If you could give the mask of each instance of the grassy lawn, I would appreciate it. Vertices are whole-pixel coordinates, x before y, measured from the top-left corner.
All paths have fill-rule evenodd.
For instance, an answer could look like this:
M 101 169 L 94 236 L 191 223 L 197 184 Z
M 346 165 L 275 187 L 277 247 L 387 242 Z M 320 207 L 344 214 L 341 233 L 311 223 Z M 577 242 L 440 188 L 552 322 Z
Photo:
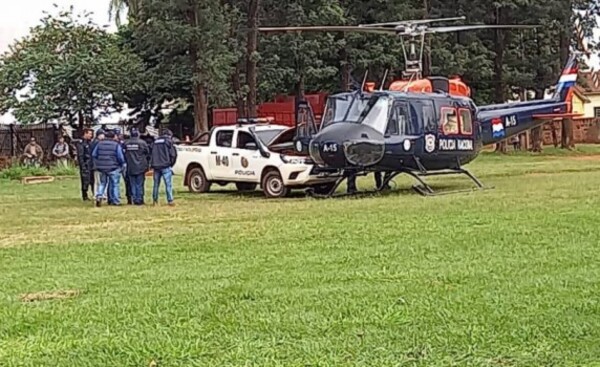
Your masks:
M 152 359 L 166 366 L 600 366 L 600 190 L 600 157 L 597 149 L 585 147 L 581 152 L 567 155 L 550 150 L 543 157 L 523 153 L 504 155 L 485 154 L 468 167 L 494 190 L 429 198 L 414 195 L 407 179 L 397 179 L 398 190 L 390 194 L 356 199 L 314 200 L 298 196 L 285 200 L 267 201 L 259 195 L 240 195 L 233 192 L 191 196 L 177 181 L 177 207 L 93 207 L 80 201 L 77 180 L 62 180 L 49 184 L 24 186 L 16 181 L 0 180 L 0 366 L 148 366 Z M 76 290 L 75 296 L 23 303 L 22 294 Z M 471 184 L 463 179 L 435 179 L 433 187 L 466 187 Z M 366 189 L 374 182 L 371 176 L 358 183 Z

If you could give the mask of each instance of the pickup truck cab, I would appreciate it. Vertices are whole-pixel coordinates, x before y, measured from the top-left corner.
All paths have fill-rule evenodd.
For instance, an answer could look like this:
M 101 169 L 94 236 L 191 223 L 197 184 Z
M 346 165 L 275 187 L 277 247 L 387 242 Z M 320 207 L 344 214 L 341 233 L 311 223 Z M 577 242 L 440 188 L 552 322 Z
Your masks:
M 340 172 L 332 170 L 323 170 L 314 165 L 308 157 L 295 155 L 293 140 L 295 128 L 281 125 L 265 124 L 252 124 L 217 127 L 197 138 L 194 142 L 177 144 L 178 158 L 173 170 L 175 175 L 184 176 L 184 184 L 192 193 L 207 193 L 213 184 L 224 186 L 233 182 L 239 191 L 254 191 L 258 185 L 268 198 L 286 197 L 292 189 L 312 188 L 316 192 L 328 192 L 340 177 Z

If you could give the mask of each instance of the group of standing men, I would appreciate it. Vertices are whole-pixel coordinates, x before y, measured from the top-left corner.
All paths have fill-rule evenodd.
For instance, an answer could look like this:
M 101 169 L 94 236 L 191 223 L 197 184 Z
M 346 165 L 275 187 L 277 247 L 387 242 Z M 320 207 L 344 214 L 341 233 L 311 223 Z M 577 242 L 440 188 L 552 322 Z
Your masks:
M 149 144 L 142 139 L 138 130 L 134 128 L 130 133 L 130 138 L 126 140 L 119 132 L 98 130 L 94 139 L 92 129 L 85 130 L 78 157 L 81 179 L 82 197 L 84 201 L 89 201 L 88 190 L 92 189 L 97 207 L 101 207 L 103 200 L 107 201 L 108 205 L 120 206 L 120 181 L 122 176 L 125 184 L 128 205 L 145 205 L 144 197 L 145 177 L 148 170 L 153 169 L 153 204 L 157 206 L 161 179 L 165 182 L 167 201 L 169 205 L 174 205 L 172 181 L 172 168 L 177 158 L 177 152 L 172 140 L 173 135 L 171 131 L 167 129 L 163 130 L 162 135 Z

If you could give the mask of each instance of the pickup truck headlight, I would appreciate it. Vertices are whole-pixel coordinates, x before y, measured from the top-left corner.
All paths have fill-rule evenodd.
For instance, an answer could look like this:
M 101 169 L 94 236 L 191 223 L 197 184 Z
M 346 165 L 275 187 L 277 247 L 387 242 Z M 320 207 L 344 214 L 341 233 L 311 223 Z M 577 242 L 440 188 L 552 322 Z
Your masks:
M 308 157 L 298 156 L 290 156 L 282 155 L 280 156 L 283 162 L 287 164 L 312 164 L 312 160 Z

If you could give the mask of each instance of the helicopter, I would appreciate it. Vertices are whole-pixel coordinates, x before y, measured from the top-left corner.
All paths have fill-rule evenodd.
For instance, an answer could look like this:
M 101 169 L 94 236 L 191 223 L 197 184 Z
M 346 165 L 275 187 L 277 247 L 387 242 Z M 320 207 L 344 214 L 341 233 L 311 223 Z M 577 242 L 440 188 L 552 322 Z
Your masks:
M 403 47 L 407 61 L 403 75 L 409 78 L 401 90 L 383 90 L 383 82 L 379 90 L 364 90 L 366 75 L 360 90 L 335 94 L 328 97 L 321 123 L 317 126 L 310 104 L 298 103 L 294 147 L 298 154 L 306 154 L 322 172 L 343 171 L 344 175 L 324 192 L 310 194 L 321 197 L 332 197 L 343 181 L 371 173 L 385 177 L 377 183 L 376 192 L 384 190 L 395 177 L 406 173 L 419 183 L 412 188 L 423 196 L 441 195 L 422 179 L 427 176 L 448 175 L 463 175 L 474 181 L 477 190 L 486 188 L 476 177 L 463 167 L 477 158 L 484 146 L 500 142 L 554 119 L 578 116 L 572 113 L 567 97 L 577 78 L 578 70 L 577 53 L 571 54 L 558 80 L 551 98 L 547 99 L 477 106 L 471 98 L 463 93 L 450 93 L 450 83 L 447 78 L 439 77 L 422 78 L 422 52 L 426 34 L 493 28 L 532 28 L 536 25 L 467 25 L 444 27 L 430 27 L 426 24 L 437 21 L 465 19 L 461 17 L 343 26 L 260 27 L 260 32 L 303 32 L 308 31 L 361 32 L 394 35 L 409 39 L 409 52 Z M 415 91 L 410 82 L 423 79 L 430 83 L 431 90 Z M 421 43 L 419 56 L 415 56 L 418 38 Z M 465 191 L 457 190 L 444 193 Z

